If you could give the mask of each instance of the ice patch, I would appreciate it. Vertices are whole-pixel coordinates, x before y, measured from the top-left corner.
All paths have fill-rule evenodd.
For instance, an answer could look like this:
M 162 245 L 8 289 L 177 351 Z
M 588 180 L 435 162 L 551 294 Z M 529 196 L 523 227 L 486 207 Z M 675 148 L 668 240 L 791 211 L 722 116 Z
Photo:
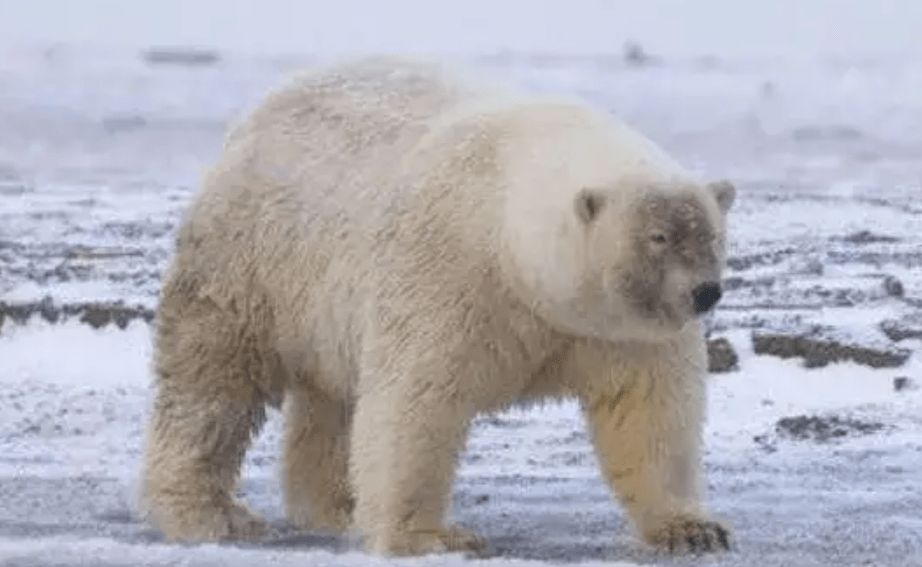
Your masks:
M 102 539 L 80 539 L 64 537 L 36 539 L 32 541 L 0 539 L 0 560 L 2 564 L 20 567 L 49 567 L 90 564 L 101 567 L 110 567 L 130 565 L 138 567 L 210 566 L 221 567 L 284 566 L 299 567 L 309 565 L 316 567 L 369 567 L 380 566 L 433 567 L 539 567 L 552 564 L 541 561 L 499 558 L 493 559 L 468 559 L 456 554 L 405 559 L 386 559 L 355 552 L 337 553 L 288 549 L 277 551 L 269 551 L 209 545 L 197 546 L 133 545 Z M 636 563 L 587 561 L 578 563 L 581 567 L 631 567 Z

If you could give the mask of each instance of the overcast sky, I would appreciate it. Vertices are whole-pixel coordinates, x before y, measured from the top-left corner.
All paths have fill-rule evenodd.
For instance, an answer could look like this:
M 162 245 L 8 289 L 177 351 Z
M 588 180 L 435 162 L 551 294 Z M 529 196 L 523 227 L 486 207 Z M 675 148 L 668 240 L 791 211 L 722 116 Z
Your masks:
M 763 55 L 795 53 L 914 50 L 922 52 L 922 0 L 351 0 L 0 0 L 0 43 L 31 41 L 92 41 L 105 44 L 144 45 L 155 43 L 200 44 L 251 51 L 333 51 L 396 50 L 465 51 L 504 48 L 547 51 L 618 51 L 626 40 L 635 38 L 659 53 Z

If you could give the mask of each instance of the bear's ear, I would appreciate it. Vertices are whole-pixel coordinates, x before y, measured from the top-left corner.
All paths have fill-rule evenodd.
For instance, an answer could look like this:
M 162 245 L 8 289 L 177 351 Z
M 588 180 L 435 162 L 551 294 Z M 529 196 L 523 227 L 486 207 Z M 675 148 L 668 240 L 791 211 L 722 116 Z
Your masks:
M 709 183 L 707 187 L 711 191 L 715 198 L 722 214 L 726 215 L 734 203 L 736 195 L 736 190 L 734 185 L 728 180 L 720 180 Z
M 578 192 L 575 198 L 574 205 L 577 216 L 584 224 L 588 224 L 596 218 L 606 201 L 605 195 L 598 191 L 586 188 Z

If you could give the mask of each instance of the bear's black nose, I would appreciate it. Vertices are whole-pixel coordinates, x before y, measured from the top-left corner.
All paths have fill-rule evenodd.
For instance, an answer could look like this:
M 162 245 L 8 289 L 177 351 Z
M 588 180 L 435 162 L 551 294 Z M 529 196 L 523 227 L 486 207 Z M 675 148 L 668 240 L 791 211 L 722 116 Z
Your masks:
M 720 284 L 713 282 L 706 282 L 695 287 L 692 292 L 694 300 L 695 311 L 700 314 L 708 311 L 718 302 L 722 295 Z

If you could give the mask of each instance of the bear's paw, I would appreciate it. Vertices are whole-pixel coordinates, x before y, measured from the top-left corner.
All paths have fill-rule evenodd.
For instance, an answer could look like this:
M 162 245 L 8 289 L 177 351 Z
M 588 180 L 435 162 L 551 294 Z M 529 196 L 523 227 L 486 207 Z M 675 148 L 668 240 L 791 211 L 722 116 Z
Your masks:
M 416 556 L 432 554 L 459 552 L 475 555 L 481 555 L 486 551 L 489 545 L 487 540 L 470 530 L 457 526 L 450 526 L 442 530 L 423 530 L 403 531 L 385 536 L 379 536 L 374 538 L 367 547 L 369 552 L 393 556 Z
M 673 554 L 685 552 L 695 554 L 714 552 L 725 550 L 730 550 L 730 529 L 720 521 L 692 516 L 683 515 L 672 519 L 649 537 L 651 543 Z
M 195 543 L 211 542 L 256 541 L 268 535 L 268 524 L 264 519 L 248 510 L 245 506 L 237 503 L 232 503 L 228 505 L 197 510 L 191 517 L 187 516 L 176 521 L 170 522 L 161 522 L 163 530 L 168 540 L 180 542 Z

